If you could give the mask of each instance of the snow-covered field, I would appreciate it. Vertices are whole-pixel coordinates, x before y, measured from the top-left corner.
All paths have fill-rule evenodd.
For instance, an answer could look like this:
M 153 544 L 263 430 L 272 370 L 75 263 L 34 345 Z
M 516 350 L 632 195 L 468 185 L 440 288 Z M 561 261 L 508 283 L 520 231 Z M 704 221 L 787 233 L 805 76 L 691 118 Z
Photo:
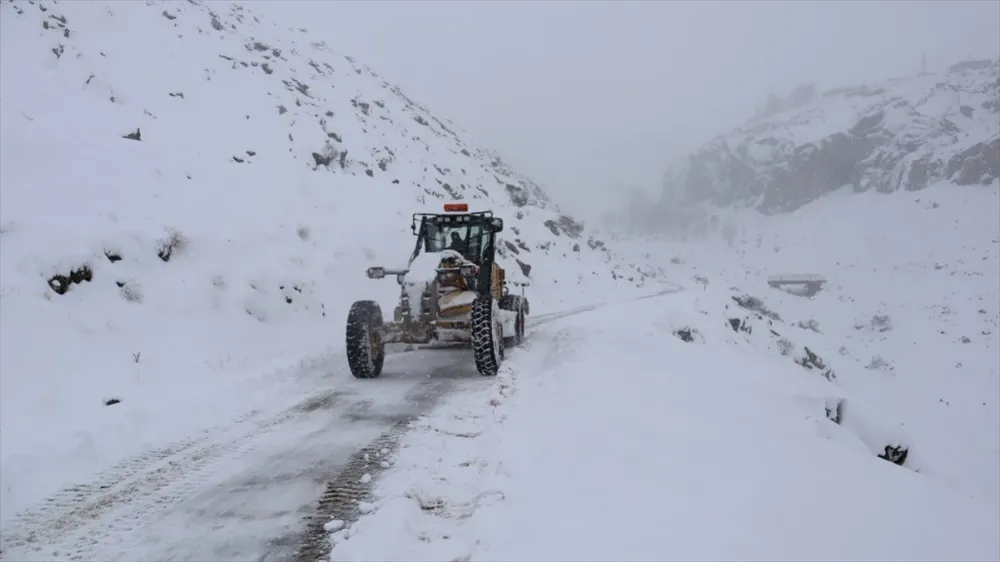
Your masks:
M 675 258 L 671 271 L 688 287 L 681 293 L 614 305 L 535 327 L 490 390 L 459 395 L 417 423 L 394 459 L 396 467 L 379 481 L 366 515 L 332 533 L 332 560 L 599 560 L 730 559 L 811 560 L 997 560 L 1000 555 L 1000 420 L 997 348 L 1000 222 L 996 189 L 941 186 L 916 194 L 831 196 L 788 216 L 763 219 L 742 215 L 743 243 L 734 250 L 719 242 L 647 244 L 657 261 Z M 824 290 L 810 298 L 767 287 L 768 275 L 821 274 L 829 280 Z M 907 450 L 900 466 L 878 457 Z
M 441 210 L 441 203 L 462 198 L 475 210 L 492 209 L 505 220 L 504 261 L 513 276 L 522 272 L 515 258 L 530 266 L 532 312 L 559 310 L 591 302 L 594 294 L 637 294 L 651 289 L 628 248 L 604 249 L 589 228 L 577 233 L 532 181 L 517 174 L 454 125 L 438 119 L 370 69 L 299 30 L 280 29 L 237 4 L 186 2 L 56 2 L 32 0 L 0 3 L 0 161 L 0 338 L 3 342 L 0 357 L 0 520 L 56 491 L 121 460 L 270 405 L 342 383 L 329 366 L 341 364 L 347 309 L 354 300 L 375 298 L 390 315 L 399 290 L 393 280 L 369 281 L 363 275 L 368 265 L 403 266 L 413 247 L 410 213 Z

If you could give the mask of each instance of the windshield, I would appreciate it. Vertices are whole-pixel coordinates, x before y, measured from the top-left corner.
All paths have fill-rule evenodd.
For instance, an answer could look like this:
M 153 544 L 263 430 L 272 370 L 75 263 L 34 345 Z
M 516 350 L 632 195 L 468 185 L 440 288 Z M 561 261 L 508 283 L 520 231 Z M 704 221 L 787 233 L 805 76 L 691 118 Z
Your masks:
M 428 222 L 426 226 L 424 251 L 429 252 L 438 252 L 448 249 L 455 250 L 471 261 L 478 262 L 482 254 L 487 238 L 481 225 L 441 225 Z

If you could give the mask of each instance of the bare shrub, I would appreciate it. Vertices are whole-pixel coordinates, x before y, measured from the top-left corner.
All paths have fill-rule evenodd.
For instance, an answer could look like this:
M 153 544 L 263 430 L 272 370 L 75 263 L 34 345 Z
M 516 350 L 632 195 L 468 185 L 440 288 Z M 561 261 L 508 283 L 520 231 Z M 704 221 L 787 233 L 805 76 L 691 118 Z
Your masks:
M 889 366 L 889 364 L 883 357 L 876 355 L 871 358 L 869 363 L 866 367 L 866 369 L 873 370 L 881 370 Z
M 890 316 L 886 314 L 876 314 L 871 318 L 870 324 L 873 330 L 880 332 L 885 332 L 892 329 L 892 322 Z
M 88 264 L 85 264 L 80 267 L 71 271 L 68 276 L 60 274 L 55 275 L 47 280 L 48 286 L 55 292 L 61 295 L 66 293 L 73 284 L 78 284 L 84 281 L 91 282 L 94 274 Z
M 781 320 L 780 316 L 776 313 L 767 308 L 765 304 L 758 298 L 750 295 L 742 295 L 740 296 L 733 296 L 732 299 L 742 308 L 756 312 L 773 320 Z
M 142 303 L 143 301 L 143 296 L 141 288 L 137 282 L 133 281 L 126 282 L 117 282 L 120 294 L 127 302 Z
M 160 241 L 157 254 L 163 262 L 167 262 L 175 255 L 188 247 L 189 241 L 184 235 L 175 229 L 169 228 L 167 238 Z
M 810 319 L 806 321 L 799 321 L 796 325 L 801 328 L 810 330 L 820 334 L 819 326 L 819 322 L 814 319 Z
M 777 341 L 777 346 L 779 351 L 781 355 L 785 356 L 789 355 L 794 348 L 794 344 L 786 338 L 782 338 Z
M 892 321 L 888 314 L 875 314 L 867 323 L 857 320 L 853 327 L 857 330 L 862 330 L 868 328 L 874 331 L 881 332 L 885 332 L 892 329 Z
M 304 241 L 308 241 L 310 237 L 310 230 L 308 226 L 304 225 L 298 227 L 296 231 L 298 237 Z
M 704 338 L 697 329 L 689 327 L 684 327 L 674 331 L 673 334 L 684 342 L 693 343 L 704 343 Z

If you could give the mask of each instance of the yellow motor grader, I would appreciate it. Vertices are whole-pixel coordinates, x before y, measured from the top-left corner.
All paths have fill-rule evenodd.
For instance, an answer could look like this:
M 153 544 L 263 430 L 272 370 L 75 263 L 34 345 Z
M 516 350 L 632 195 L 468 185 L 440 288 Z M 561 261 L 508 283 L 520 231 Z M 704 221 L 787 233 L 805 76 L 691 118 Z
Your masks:
M 484 376 L 495 376 L 503 359 L 505 347 L 518 346 L 523 339 L 528 306 L 523 290 L 527 282 L 507 281 L 504 269 L 496 263 L 496 235 L 503 230 L 503 220 L 494 216 L 491 211 L 469 212 L 466 203 L 448 203 L 442 214 L 418 213 L 413 215 L 411 229 L 418 239 L 406 269 L 390 270 L 383 267 L 369 267 L 366 274 L 371 279 L 380 279 L 393 274 L 401 287 L 400 299 L 391 322 L 384 322 L 380 306 L 372 300 L 356 301 L 349 310 L 346 329 L 346 351 L 349 368 L 355 378 L 377 378 L 382 372 L 386 343 L 429 344 L 439 342 L 470 342 L 478 372 Z M 520 294 L 511 294 L 509 286 L 518 287 Z

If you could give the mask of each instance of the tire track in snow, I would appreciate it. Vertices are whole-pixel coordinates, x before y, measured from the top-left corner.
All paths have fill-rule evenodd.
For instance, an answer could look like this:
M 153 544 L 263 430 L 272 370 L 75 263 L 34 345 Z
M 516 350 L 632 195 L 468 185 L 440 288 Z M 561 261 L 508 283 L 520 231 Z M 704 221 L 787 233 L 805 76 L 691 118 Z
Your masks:
M 396 451 L 402 438 L 410 428 L 412 422 L 433 409 L 454 387 L 454 381 L 465 378 L 477 385 L 490 380 L 477 375 L 473 366 L 469 372 L 443 368 L 438 374 L 444 377 L 421 384 L 408 393 L 406 399 L 417 405 L 417 414 L 409 415 L 397 420 L 383 433 L 354 453 L 335 478 L 328 483 L 313 512 L 304 518 L 304 529 L 294 553 L 294 562 L 311 562 L 328 559 L 332 546 L 326 524 L 332 520 L 339 520 L 346 526 L 356 521 L 365 512 L 364 502 L 372 498 L 373 484 L 378 475 L 390 467 L 389 459 Z
M 384 433 L 354 454 L 336 478 L 329 482 L 313 513 L 306 517 L 304 537 L 295 553 L 295 562 L 311 562 L 328 559 L 332 546 L 325 525 L 332 520 L 340 520 L 344 526 L 356 521 L 364 511 L 364 501 L 372 498 L 372 481 L 383 471 L 390 467 L 386 461 L 396 450 L 403 435 L 408 431 L 412 420 L 400 420 Z
M 232 425 L 199 438 L 184 440 L 133 457 L 100 474 L 94 482 L 72 486 L 46 499 L 39 506 L 16 515 L 11 525 L 0 535 L 0 556 L 9 557 L 12 550 L 37 552 L 41 556 L 65 556 L 67 548 L 72 559 L 91 558 L 91 552 L 117 533 L 132 531 L 151 515 L 160 512 L 194 492 L 212 475 L 212 468 L 226 464 L 218 461 L 249 452 L 255 445 L 252 440 L 261 434 L 274 431 L 283 424 L 320 409 L 336 405 L 344 393 L 337 391 L 328 391 L 310 397 L 274 415 L 255 421 L 261 414 L 255 411 L 236 419 Z M 44 553 L 40 551 L 58 543 L 61 552 Z

